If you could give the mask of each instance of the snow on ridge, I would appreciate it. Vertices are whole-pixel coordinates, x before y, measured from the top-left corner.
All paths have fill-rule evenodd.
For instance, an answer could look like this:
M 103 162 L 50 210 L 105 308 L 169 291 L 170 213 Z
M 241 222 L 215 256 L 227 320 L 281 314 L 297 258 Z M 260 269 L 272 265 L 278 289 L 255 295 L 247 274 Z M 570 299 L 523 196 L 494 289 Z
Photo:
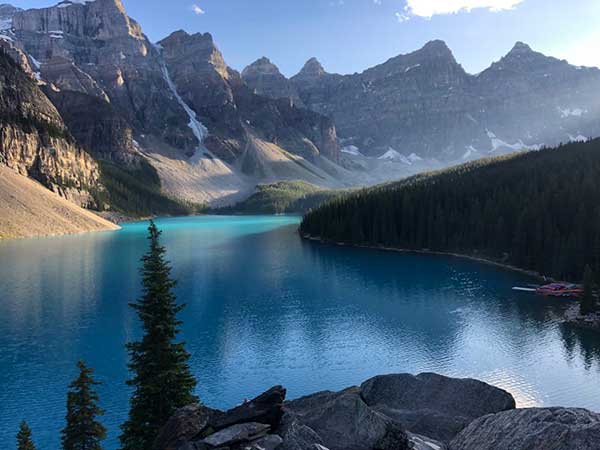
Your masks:
M 64 0 L 57 5 L 58 8 L 65 8 L 74 5 L 85 5 L 89 3 L 93 3 L 95 0 Z
M 505 148 L 517 151 L 530 150 L 540 150 L 543 146 L 543 144 L 535 144 L 531 145 L 525 144 L 520 138 L 515 144 L 510 144 L 498 138 L 495 133 L 488 130 L 486 132 L 491 141 L 492 147 L 490 154 L 501 148 Z
M 587 137 L 580 135 L 579 135 L 575 137 L 569 134 L 569 138 L 570 142 L 587 142 L 589 139 Z
M 357 147 L 353 145 L 349 145 L 342 148 L 341 147 L 341 152 L 349 154 L 356 156 L 362 156 L 362 154 Z
M 405 73 L 409 73 L 408 72 L 421 66 L 421 64 L 415 64 L 417 65 L 410 66 L 405 69 Z
M 571 108 L 566 108 L 564 109 L 559 107 L 557 108 L 560 113 L 562 118 L 565 118 L 573 116 L 574 117 L 580 117 L 588 111 L 580 108 L 569 109 Z
M 412 162 L 416 162 L 423 161 L 423 158 L 422 158 L 415 153 L 411 153 L 408 157 L 408 160 Z
M 410 159 L 396 151 L 396 150 L 390 147 L 389 147 L 388 151 L 379 157 L 378 158 L 379 160 L 383 160 L 397 162 L 401 162 L 408 165 L 412 165 L 412 163 Z

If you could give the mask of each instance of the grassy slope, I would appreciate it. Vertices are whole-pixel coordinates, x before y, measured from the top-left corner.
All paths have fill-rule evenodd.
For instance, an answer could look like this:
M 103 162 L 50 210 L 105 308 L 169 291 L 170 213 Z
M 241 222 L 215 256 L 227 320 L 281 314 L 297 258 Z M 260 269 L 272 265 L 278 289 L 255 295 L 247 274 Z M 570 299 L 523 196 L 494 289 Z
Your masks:
M 250 197 L 244 201 L 240 202 L 234 206 L 215 210 L 215 212 L 223 214 L 271 214 L 294 213 L 303 213 L 325 202 L 342 194 L 344 191 L 325 190 L 309 183 L 302 181 L 283 181 L 275 183 L 257 186 L 257 191 Z

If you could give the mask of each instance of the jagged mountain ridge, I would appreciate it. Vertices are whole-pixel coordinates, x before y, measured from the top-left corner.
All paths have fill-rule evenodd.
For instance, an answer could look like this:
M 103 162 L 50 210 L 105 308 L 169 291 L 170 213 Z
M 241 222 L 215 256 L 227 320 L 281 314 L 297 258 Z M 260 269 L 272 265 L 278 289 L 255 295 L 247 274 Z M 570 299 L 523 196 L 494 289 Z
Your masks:
M 446 44 L 440 40 L 429 42 L 420 50 L 393 58 L 382 64 L 353 75 L 329 74 L 315 58 L 310 59 L 298 74 L 289 80 L 305 106 L 334 119 L 339 135 L 347 145 L 354 145 L 364 154 L 379 156 L 392 149 L 406 155 L 414 153 L 422 157 L 432 157 L 445 162 L 481 157 L 487 154 L 539 148 L 543 146 L 600 135 L 600 69 L 571 66 L 566 62 L 535 52 L 527 45 L 519 42 L 506 56 L 479 75 L 468 74 L 456 60 Z M 255 76 L 246 81 L 260 93 L 273 96 L 273 89 L 268 86 L 254 84 Z
M 95 157 L 126 165 L 134 164 L 142 157 L 157 167 L 165 189 L 171 195 L 198 202 L 212 201 L 222 196 L 251 191 L 256 183 L 299 178 L 333 187 L 344 183 L 336 178 L 343 169 L 334 165 L 340 153 L 332 120 L 306 109 L 300 109 L 286 101 L 257 95 L 243 83 L 240 74 L 228 67 L 210 35 L 176 32 L 157 45 L 150 43 L 137 22 L 128 16 L 120 0 L 94 0 L 85 2 L 66 0 L 50 8 L 9 11 L 11 23 L 0 42 L 9 43 L 10 51 L 21 56 L 21 62 L 45 87 L 46 93 L 62 114 L 73 134 Z

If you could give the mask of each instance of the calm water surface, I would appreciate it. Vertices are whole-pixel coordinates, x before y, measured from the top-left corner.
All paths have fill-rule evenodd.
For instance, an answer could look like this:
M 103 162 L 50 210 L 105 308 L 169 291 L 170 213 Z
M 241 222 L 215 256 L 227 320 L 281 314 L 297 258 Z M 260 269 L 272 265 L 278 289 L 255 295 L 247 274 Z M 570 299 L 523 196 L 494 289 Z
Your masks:
M 526 276 L 459 259 L 317 245 L 301 241 L 296 233 L 297 217 L 203 217 L 159 220 L 178 284 L 177 297 L 185 303 L 183 336 L 192 355 L 192 368 L 199 381 L 198 394 L 206 404 L 225 409 L 276 384 L 284 384 L 292 397 L 324 389 L 340 389 L 380 373 L 433 371 L 448 375 L 476 377 L 510 390 L 521 406 L 544 405 L 580 406 L 600 411 L 599 338 L 571 330 L 554 320 L 566 303 L 511 291 L 513 285 L 531 282 Z M 146 223 L 126 225 L 121 231 L 59 238 L 33 239 L 0 243 L 0 448 L 12 448 L 19 421 L 25 418 L 31 425 L 39 450 L 57 450 L 64 418 L 66 386 L 75 375 L 75 360 L 83 358 L 96 369 L 103 407 L 108 411 L 103 419 L 110 432 L 105 449 L 117 449 L 118 426 L 127 415 L 126 360 L 123 343 L 138 336 L 137 320 L 126 304 L 138 296 L 138 260 L 146 249 Z

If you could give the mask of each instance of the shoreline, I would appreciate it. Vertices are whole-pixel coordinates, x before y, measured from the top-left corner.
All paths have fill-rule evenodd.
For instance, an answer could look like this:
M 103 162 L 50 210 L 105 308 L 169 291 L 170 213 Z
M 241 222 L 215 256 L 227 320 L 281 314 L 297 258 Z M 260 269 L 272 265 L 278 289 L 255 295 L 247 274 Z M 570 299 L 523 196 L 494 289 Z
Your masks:
M 342 242 L 325 240 L 321 238 L 305 234 L 299 233 L 302 238 L 309 241 L 315 242 L 343 247 L 349 247 L 374 250 L 378 250 L 401 253 L 451 257 L 463 259 L 494 266 L 502 269 L 519 273 L 535 278 L 541 281 L 556 282 L 553 278 L 545 276 L 537 272 L 521 268 L 478 256 L 474 256 L 465 254 L 428 250 L 405 249 L 401 248 L 370 245 L 349 244 Z

